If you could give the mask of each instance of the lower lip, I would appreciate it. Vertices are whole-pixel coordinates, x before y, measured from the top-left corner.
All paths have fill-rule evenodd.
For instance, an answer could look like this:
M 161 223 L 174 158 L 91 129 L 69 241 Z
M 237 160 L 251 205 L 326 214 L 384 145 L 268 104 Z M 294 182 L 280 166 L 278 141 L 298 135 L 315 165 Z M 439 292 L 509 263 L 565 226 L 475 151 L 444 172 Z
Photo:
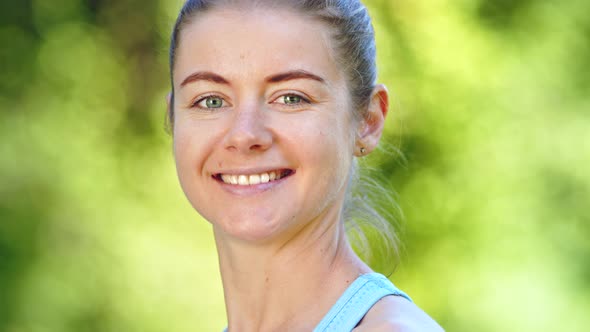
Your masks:
M 280 179 L 254 185 L 239 185 L 229 184 L 224 182 L 220 180 L 215 179 L 221 186 L 225 190 L 235 195 L 245 196 L 259 194 L 273 189 L 280 185 L 295 174 L 293 173 Z

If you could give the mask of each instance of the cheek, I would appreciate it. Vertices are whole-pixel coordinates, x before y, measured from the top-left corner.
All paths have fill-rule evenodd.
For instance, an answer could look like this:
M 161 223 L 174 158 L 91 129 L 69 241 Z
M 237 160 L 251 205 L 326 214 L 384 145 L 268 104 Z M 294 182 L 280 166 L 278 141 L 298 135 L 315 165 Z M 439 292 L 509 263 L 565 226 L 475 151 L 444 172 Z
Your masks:
M 207 180 L 203 177 L 204 173 L 204 166 L 211 148 L 210 128 L 200 123 L 177 119 L 173 135 L 174 139 L 173 144 L 174 155 L 178 179 L 181 187 L 191 205 L 200 213 L 202 213 L 202 205 L 207 203 L 207 197 L 204 193 L 203 188 Z
M 306 142 L 304 154 L 308 160 L 307 165 L 316 168 L 314 174 L 318 174 L 317 183 L 323 186 L 334 186 L 339 190 L 346 181 L 352 160 L 353 150 L 353 144 L 351 138 L 350 126 L 345 119 L 333 117 L 328 117 L 317 123 L 317 125 L 310 134 L 310 138 L 303 138 L 300 140 Z
M 352 158 L 353 148 L 354 143 L 353 140 L 354 136 L 352 134 L 350 122 L 346 119 L 333 117 L 328 119 L 323 125 L 320 131 L 319 139 L 323 142 L 323 147 L 326 151 L 322 152 L 333 159 L 332 161 L 344 161 Z
M 176 126 L 174 133 L 174 141 L 173 139 L 174 155 L 179 172 L 185 164 L 190 161 L 194 157 L 190 156 L 195 153 L 191 151 L 192 141 L 191 137 L 183 126 Z
M 196 172 L 194 168 L 192 167 L 194 158 L 193 153 L 191 148 L 190 137 L 183 135 L 182 131 L 175 129 L 174 136 L 174 155 L 178 179 L 181 186 L 186 195 L 190 200 L 192 189 L 190 184 L 194 183 L 194 179 Z
M 208 146 L 211 146 L 209 131 L 207 127 L 184 119 L 178 119 L 174 129 L 173 141 L 174 155 L 179 176 L 182 179 L 187 176 L 195 175 L 202 167 Z

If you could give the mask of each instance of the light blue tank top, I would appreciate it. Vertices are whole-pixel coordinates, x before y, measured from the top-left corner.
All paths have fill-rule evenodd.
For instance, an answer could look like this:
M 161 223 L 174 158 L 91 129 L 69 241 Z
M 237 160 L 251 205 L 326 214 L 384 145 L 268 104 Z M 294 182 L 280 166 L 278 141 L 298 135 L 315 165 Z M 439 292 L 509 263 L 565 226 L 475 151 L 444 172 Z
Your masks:
M 349 332 L 353 330 L 374 304 L 384 297 L 389 295 L 400 296 L 412 301 L 410 297 L 399 289 L 384 276 L 378 273 L 370 273 L 368 274 L 360 275 L 345 291 L 335 304 L 315 328 L 312 332 Z
M 353 330 L 374 304 L 384 297 L 390 295 L 401 296 L 411 301 L 410 297 L 399 289 L 384 276 L 378 273 L 370 273 L 359 276 L 345 291 L 335 304 L 316 327 L 313 332 L 349 332 Z

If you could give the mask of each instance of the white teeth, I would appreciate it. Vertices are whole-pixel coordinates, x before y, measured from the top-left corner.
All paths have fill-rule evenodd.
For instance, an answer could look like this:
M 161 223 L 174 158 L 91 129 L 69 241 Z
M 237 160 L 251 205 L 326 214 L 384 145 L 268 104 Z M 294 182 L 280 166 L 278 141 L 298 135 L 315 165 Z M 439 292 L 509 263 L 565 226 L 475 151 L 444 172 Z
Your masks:
M 260 175 L 260 179 L 261 183 L 268 183 L 270 180 L 270 175 L 268 173 L 264 173 Z
M 274 180 L 279 180 L 281 177 L 279 172 L 275 171 L 265 173 L 246 175 L 237 175 L 223 174 L 220 176 L 222 181 L 228 184 L 245 186 L 250 185 L 256 185 L 262 183 L 267 183 Z
M 249 184 L 248 177 L 245 175 L 239 175 L 238 178 L 238 184 L 241 185 L 247 185 Z
M 250 175 L 249 178 L 249 184 L 252 185 L 259 184 L 261 182 L 261 178 L 260 175 Z

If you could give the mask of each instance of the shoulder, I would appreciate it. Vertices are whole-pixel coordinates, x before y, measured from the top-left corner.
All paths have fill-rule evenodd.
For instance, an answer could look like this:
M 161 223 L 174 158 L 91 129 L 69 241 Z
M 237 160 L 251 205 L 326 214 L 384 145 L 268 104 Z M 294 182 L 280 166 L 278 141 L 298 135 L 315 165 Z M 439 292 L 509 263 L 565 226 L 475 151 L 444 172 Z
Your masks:
M 431 318 L 423 311 L 414 304 L 404 298 L 397 296 L 386 296 L 375 304 L 369 311 L 357 327 L 352 332 L 443 332 L 444 330 Z

